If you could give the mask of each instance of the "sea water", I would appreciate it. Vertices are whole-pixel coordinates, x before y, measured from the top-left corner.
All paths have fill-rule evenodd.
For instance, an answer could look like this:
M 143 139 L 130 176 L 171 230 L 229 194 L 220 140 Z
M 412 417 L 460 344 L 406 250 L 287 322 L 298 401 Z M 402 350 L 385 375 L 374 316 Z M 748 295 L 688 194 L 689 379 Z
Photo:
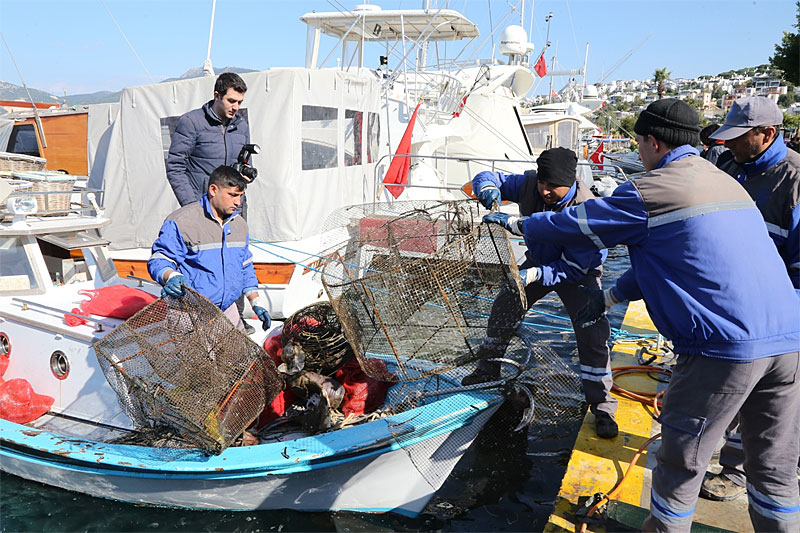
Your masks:
M 0 531 L 78 532 L 83 531 L 175 531 L 180 532 L 213 531 L 260 532 L 330 531 L 542 531 L 553 508 L 581 420 L 566 420 L 559 424 L 513 433 L 508 420 L 515 420 L 510 407 L 504 406 L 487 425 L 427 507 L 422 515 L 413 519 L 391 515 L 372 515 L 346 512 L 306 513 L 286 511 L 235 512 L 178 510 L 138 506 L 105 500 L 50 487 L 5 474 L 0 474 Z M 579 367 L 573 334 L 568 323 L 545 315 L 530 313 L 525 321 L 543 325 L 532 329 L 577 373 Z M 625 248 L 610 250 L 603 277 L 603 285 L 608 288 L 630 266 Z M 535 310 L 566 317 L 566 313 L 557 295 L 552 293 L 533 306 Z M 620 304 L 609 315 L 612 327 L 619 327 L 626 307 Z

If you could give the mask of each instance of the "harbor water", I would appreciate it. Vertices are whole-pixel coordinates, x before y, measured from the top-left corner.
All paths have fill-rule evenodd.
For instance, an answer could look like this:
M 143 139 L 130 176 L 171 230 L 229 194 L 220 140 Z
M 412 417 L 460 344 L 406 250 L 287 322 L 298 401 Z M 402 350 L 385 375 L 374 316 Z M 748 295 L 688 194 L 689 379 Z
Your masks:
M 0 474 L 0 531 L 78 532 L 83 531 L 225 531 L 250 532 L 327 531 L 541 531 L 553 507 L 581 419 L 565 420 L 555 425 L 533 425 L 529 431 L 511 432 L 518 417 L 515 407 L 508 403 L 492 418 L 421 516 L 412 519 L 393 515 L 372 515 L 344 512 L 303 513 L 290 511 L 237 512 L 177 510 L 138 506 L 95 498 L 50 487 L 5 474 Z M 572 329 L 564 320 L 533 312 L 526 318 L 542 341 L 546 343 L 574 370 L 579 368 Z M 609 287 L 629 266 L 626 248 L 618 247 L 610 251 L 603 277 L 603 286 Z M 560 316 L 567 316 L 558 297 L 552 293 L 534 306 L 534 310 Z M 612 327 L 619 327 L 625 310 L 625 305 L 618 305 L 609 315 Z

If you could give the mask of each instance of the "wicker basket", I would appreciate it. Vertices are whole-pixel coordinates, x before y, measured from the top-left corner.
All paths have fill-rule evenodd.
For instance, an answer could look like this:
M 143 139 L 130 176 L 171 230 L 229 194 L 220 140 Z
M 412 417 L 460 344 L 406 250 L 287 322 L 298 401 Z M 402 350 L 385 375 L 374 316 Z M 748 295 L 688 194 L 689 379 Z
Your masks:
M 37 171 L 42 170 L 46 162 L 44 158 L 37 157 L 7 152 L 0 152 L 0 173 L 9 174 L 15 171 Z
M 62 194 L 61 192 L 72 191 L 76 180 L 74 176 L 56 172 L 32 172 L 13 172 L 15 178 L 31 182 L 32 185 L 28 192 L 37 193 L 45 193 L 58 192 L 58 194 L 35 194 L 38 214 L 47 214 L 57 211 L 66 211 L 70 208 L 71 200 L 71 194 Z

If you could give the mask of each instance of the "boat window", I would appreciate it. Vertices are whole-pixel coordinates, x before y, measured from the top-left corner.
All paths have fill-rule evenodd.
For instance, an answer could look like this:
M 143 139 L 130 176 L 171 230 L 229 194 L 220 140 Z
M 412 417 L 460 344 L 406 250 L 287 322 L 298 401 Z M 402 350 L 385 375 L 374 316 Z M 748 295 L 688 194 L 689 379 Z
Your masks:
M 182 115 L 175 116 L 165 117 L 160 119 L 160 124 L 161 140 L 163 157 L 165 164 L 167 159 L 172 137 L 178 125 L 178 123 Z M 239 108 L 239 114 L 245 122 L 249 124 L 248 112 L 246 108 Z M 250 141 L 254 143 L 258 141 Z
M 31 261 L 19 237 L 0 238 L 0 294 L 29 293 L 39 289 L 39 285 L 37 281 Z
M 557 146 L 573 150 L 577 150 L 577 123 L 570 120 L 558 123 L 558 130 Z
M 334 108 L 318 106 L 302 105 L 302 126 L 301 130 L 302 146 L 302 170 L 310 170 L 336 167 L 338 158 L 337 141 L 338 126 L 337 122 L 338 110 Z
M 362 149 L 363 127 L 363 112 L 351 110 L 347 109 L 345 113 L 344 155 L 345 161 L 345 166 L 353 166 L 362 164 Z
M 14 126 L 10 135 L 6 151 L 14 153 L 40 157 L 40 154 L 34 124 L 23 124 Z
M 376 161 L 379 153 L 380 123 L 378 113 L 369 112 L 367 115 L 368 117 L 367 132 L 367 163 L 372 163 Z
M 544 125 L 529 125 L 525 128 L 531 145 L 531 149 L 535 151 L 542 151 L 550 148 L 551 141 L 550 132 L 550 127 L 549 123 Z

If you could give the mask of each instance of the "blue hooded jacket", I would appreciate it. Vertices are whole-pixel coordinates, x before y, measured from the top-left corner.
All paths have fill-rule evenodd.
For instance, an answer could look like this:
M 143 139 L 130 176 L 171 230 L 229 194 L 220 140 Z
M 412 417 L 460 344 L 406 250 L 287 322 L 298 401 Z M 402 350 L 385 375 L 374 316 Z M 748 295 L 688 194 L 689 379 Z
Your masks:
M 539 266 L 542 270 L 542 276 L 539 282 L 544 286 L 551 286 L 561 283 L 577 283 L 593 270 L 599 276 L 608 251 L 584 247 L 566 247 L 558 243 L 546 243 L 525 237 L 526 251 L 526 260 L 523 267 Z M 536 170 L 531 170 L 523 174 L 509 174 L 485 171 L 478 173 L 473 179 L 473 190 L 478 191 L 491 184 L 500 190 L 502 199 L 520 203 L 521 214 L 526 215 L 544 210 L 558 212 L 568 206 L 576 205 L 593 195 L 584 189 L 582 184 L 576 181 L 562 200 L 552 206 L 545 204 L 536 186 Z
M 204 193 L 200 202 L 194 202 L 171 213 L 164 222 L 157 238 L 152 247 L 152 255 L 148 262 L 148 271 L 153 279 L 162 281 L 164 272 L 168 269 L 175 270 L 185 276 L 188 285 L 223 310 L 227 309 L 243 294 L 248 294 L 257 289 L 258 281 L 255 273 L 252 254 L 249 249 L 249 236 L 247 224 L 237 211 L 221 224 L 213 215 L 208 198 Z
M 767 233 L 761 214 L 746 191 L 735 181 L 696 154 L 693 148 L 683 145 L 664 157 L 659 168 L 619 186 L 610 197 L 591 200 L 557 213 L 549 212 L 531 215 L 523 224 L 523 231 L 529 238 L 547 243 L 604 248 L 626 243 L 632 268 L 618 279 L 613 293 L 621 300 L 644 299 L 649 313 L 657 329 L 672 342 L 677 353 L 712 357 L 742 362 L 797 351 L 800 346 L 800 302 L 777 250 Z

